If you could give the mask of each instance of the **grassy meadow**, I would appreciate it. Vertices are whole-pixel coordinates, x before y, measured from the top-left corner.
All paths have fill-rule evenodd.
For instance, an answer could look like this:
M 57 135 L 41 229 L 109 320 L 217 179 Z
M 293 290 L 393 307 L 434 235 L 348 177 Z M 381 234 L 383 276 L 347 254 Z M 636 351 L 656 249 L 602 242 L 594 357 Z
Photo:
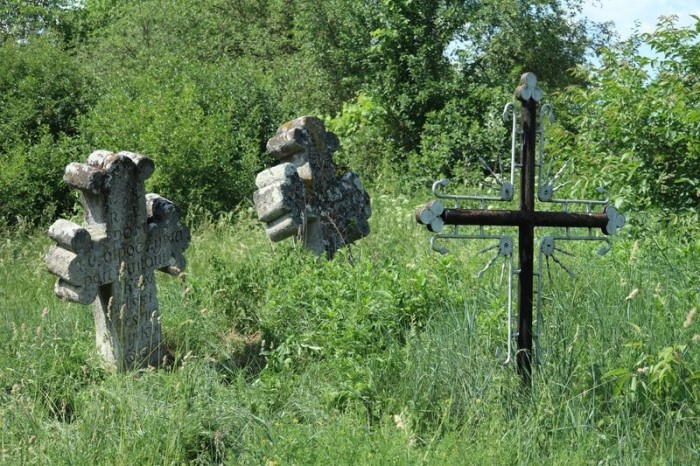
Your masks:
M 492 253 L 477 254 L 486 244 L 476 241 L 451 242 L 446 257 L 429 250 L 429 233 L 413 221 L 414 207 L 430 198 L 426 193 L 413 199 L 374 192 L 371 235 L 339 253 L 332 262 L 315 258 L 290 242 L 270 244 L 248 205 L 220 220 L 189 221 L 193 234 L 185 279 L 158 276 L 159 301 L 168 360 L 165 368 L 120 374 L 106 372 L 95 352 L 92 307 L 63 302 L 52 295 L 54 277 L 44 270 L 44 255 L 51 243 L 44 231 L 21 226 L 4 230 L 0 244 L 0 415 L 0 464 L 237 464 L 699 464 L 700 460 L 700 320 L 689 315 L 699 302 L 700 241 L 696 235 L 658 221 L 651 233 L 632 222 L 613 241 L 613 251 L 599 258 L 592 243 L 565 245 L 576 257 L 560 256 L 576 279 L 554 264 L 543 285 L 543 355 L 527 390 L 512 366 L 502 367 L 495 353 L 505 342 L 506 282 L 497 266 L 476 278 Z

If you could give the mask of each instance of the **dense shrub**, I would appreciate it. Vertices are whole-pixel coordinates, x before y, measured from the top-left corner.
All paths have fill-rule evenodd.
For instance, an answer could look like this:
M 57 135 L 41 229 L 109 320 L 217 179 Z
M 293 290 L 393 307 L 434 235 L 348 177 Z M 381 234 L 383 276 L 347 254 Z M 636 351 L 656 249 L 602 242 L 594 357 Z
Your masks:
M 37 142 L 44 132 L 56 137 L 61 134 L 74 135 L 76 131 L 76 117 L 88 107 L 91 100 L 91 96 L 87 79 L 75 59 L 49 38 L 42 38 L 23 44 L 12 42 L 5 42 L 0 45 L 0 117 L 0 153 L 7 151 L 12 144 L 18 141 Z
M 43 221 L 45 223 L 51 221 L 57 212 L 64 212 L 74 207 L 76 199 L 61 179 L 66 165 L 78 157 L 75 140 L 64 136 L 55 142 L 49 134 L 44 134 L 36 144 L 17 144 L 6 154 L 3 168 L 0 172 L 0 212 L 2 220 L 0 223 L 13 224 L 22 219 L 31 222 Z
M 391 171 L 390 155 L 396 151 L 396 143 L 387 137 L 386 116 L 386 110 L 375 99 L 364 93 L 359 93 L 354 100 L 343 104 L 342 111 L 332 118 L 327 118 L 328 129 L 336 133 L 340 140 L 341 146 L 336 156 L 336 160 L 339 164 L 348 166 L 364 180 L 377 181 L 379 177 Z
M 617 47 L 603 51 L 601 67 L 578 71 L 592 84 L 588 87 L 569 88 L 562 96 L 558 108 L 570 116 L 553 140 L 558 148 L 564 148 L 567 156 L 578 162 L 579 170 L 591 185 L 613 186 L 616 192 L 622 192 L 628 205 L 641 209 L 651 207 L 695 209 L 700 201 L 700 113 L 700 45 L 697 40 L 700 33 L 700 22 L 693 28 L 675 28 L 674 18 L 665 18 L 654 33 L 635 36 Z M 660 57 L 653 59 L 644 58 L 638 51 L 642 44 L 648 44 Z
M 49 37 L 42 37 L 23 44 L 9 41 L 0 44 L 0 150 L 0 217 L 4 223 L 14 223 L 18 216 L 35 221 L 56 209 L 65 209 L 73 205 L 73 199 L 61 180 L 64 167 L 72 159 L 76 147 L 77 119 L 89 106 L 93 98 L 88 81 L 75 59 Z
M 220 64 L 213 66 L 180 64 L 170 67 L 166 61 L 162 66 L 152 68 L 143 75 L 131 76 L 127 82 L 118 82 L 98 102 L 82 124 L 83 137 L 90 149 L 129 150 L 149 156 L 156 162 L 157 168 L 149 187 L 186 209 L 190 206 L 198 206 L 210 212 L 230 211 L 253 191 L 255 174 L 266 164 L 263 154 L 266 141 L 274 132 L 281 119 L 260 80 L 253 72 L 236 63 Z
M 501 161 L 510 159 L 509 148 L 510 133 L 508 125 L 502 122 L 501 113 L 504 104 L 514 99 L 506 93 L 484 87 L 472 89 L 470 98 L 451 99 L 442 110 L 429 114 L 422 136 L 421 150 L 411 162 L 411 171 L 413 178 L 424 183 L 443 178 L 448 178 L 474 182 L 482 180 L 484 168 L 480 161 L 482 157 L 496 172 L 510 169 L 504 166 L 498 167 L 496 161 L 500 156 Z

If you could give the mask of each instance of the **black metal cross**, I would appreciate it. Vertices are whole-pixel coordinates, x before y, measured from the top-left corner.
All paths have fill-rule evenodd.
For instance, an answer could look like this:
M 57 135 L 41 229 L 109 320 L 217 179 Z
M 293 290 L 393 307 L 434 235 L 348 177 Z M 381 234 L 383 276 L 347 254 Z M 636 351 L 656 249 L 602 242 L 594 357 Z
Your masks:
M 624 218 L 611 206 L 606 207 L 603 213 L 562 211 L 558 212 L 535 210 L 535 185 L 536 151 L 538 129 L 536 120 L 538 103 L 543 93 L 537 85 L 537 79 L 533 73 L 526 73 L 521 76 L 520 84 L 515 91 L 515 96 L 522 104 L 521 116 L 522 124 L 522 132 L 520 210 L 444 209 L 440 202 L 432 202 L 417 211 L 416 218 L 419 223 L 426 224 L 430 231 L 438 231 L 445 225 L 511 226 L 518 227 L 518 247 L 519 267 L 517 271 L 518 279 L 518 318 L 517 351 L 516 356 L 518 372 L 523 376 L 525 382 L 529 383 L 531 374 L 533 341 L 533 311 L 534 241 L 534 227 L 568 227 L 599 228 L 605 235 L 614 234 L 616 230 L 624 225 Z M 540 186 L 538 194 L 541 200 L 551 200 L 551 186 Z M 511 192 L 502 196 L 503 201 L 512 198 L 512 185 Z

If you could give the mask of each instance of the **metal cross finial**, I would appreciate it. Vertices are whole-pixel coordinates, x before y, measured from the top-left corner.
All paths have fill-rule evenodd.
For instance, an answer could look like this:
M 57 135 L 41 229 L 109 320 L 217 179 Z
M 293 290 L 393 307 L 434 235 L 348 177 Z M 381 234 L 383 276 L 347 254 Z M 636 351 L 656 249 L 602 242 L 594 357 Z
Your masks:
M 537 76 L 533 73 L 529 72 L 523 74 L 520 79 L 520 85 L 516 88 L 515 93 L 516 97 L 525 103 L 531 99 L 536 102 L 538 102 L 542 99 L 543 95 L 542 89 L 537 84 Z
M 437 181 L 433 186 L 433 193 L 439 198 L 452 200 L 455 208 L 445 208 L 441 201 L 431 201 L 416 212 L 416 222 L 426 225 L 429 231 L 436 233 L 431 239 L 432 249 L 445 254 L 447 249 L 436 244 L 437 240 L 456 239 L 475 239 L 498 240 L 498 244 L 482 251 L 498 249 L 497 253 L 479 274 L 483 274 L 501 257 L 510 262 L 508 308 L 508 352 L 504 363 L 511 362 L 512 310 L 512 278 L 516 275 L 518 283 L 518 326 L 517 337 L 518 349 L 516 356 L 518 369 L 526 382 L 530 381 L 534 337 L 537 341 L 535 356 L 539 355 L 539 341 L 541 322 L 542 263 L 549 269 L 550 259 L 570 275 L 575 276 L 556 254 L 569 255 L 567 251 L 558 246 L 558 242 L 579 240 L 604 242 L 600 255 L 610 250 L 610 239 L 594 235 L 594 229 L 599 229 L 606 235 L 615 234 L 625 223 L 624 217 L 609 203 L 610 197 L 602 187 L 597 191 L 607 197 L 602 200 L 568 199 L 554 197 L 562 185 L 556 185 L 566 165 L 551 177 L 552 161 L 545 168 L 544 153 L 544 125 L 537 122 L 538 104 L 544 95 L 533 73 L 524 73 L 514 95 L 521 103 L 521 132 L 517 128 L 517 116 L 513 103 L 507 104 L 504 110 L 504 121 L 512 117 L 512 137 L 510 182 L 501 180 L 499 196 L 445 194 L 439 190 L 448 185 L 447 180 Z M 520 210 L 492 210 L 487 208 L 486 201 L 509 201 L 513 199 L 514 174 L 516 168 L 520 168 Z M 512 268 L 513 240 L 508 236 L 487 233 L 486 228 L 494 226 L 510 226 L 518 228 L 518 270 Z M 534 270 L 534 231 L 536 227 L 564 227 L 564 235 L 545 235 L 540 242 L 538 271 Z M 539 211 L 535 209 L 536 193 L 538 202 L 561 205 L 562 211 Z M 533 293 L 534 277 L 538 278 L 536 327 L 533 328 Z M 546 104 L 539 108 L 539 117 L 553 120 L 552 105 Z M 460 209 L 460 203 L 478 201 L 479 205 L 476 209 Z M 459 231 L 459 225 L 477 227 L 479 231 L 466 234 Z M 583 235 L 570 233 L 572 228 L 587 228 L 589 233 Z M 583 204 L 584 212 L 570 212 L 570 207 Z M 446 225 L 454 226 L 454 233 L 441 233 Z M 522 144 L 518 160 L 517 141 L 521 138 Z M 603 212 L 592 212 L 597 207 L 603 207 Z

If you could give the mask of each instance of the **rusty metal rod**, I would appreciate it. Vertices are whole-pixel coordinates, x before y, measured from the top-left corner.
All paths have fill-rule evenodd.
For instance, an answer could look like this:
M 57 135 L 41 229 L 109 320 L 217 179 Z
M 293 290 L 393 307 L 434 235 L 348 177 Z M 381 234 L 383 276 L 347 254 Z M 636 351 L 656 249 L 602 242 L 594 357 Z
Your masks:
M 489 210 L 445 209 L 441 217 L 446 225 L 453 225 L 524 226 L 531 224 L 537 227 L 567 227 L 590 228 L 599 228 L 604 231 L 609 219 L 606 213 L 544 212 L 540 211 L 506 210 Z
M 529 386 L 531 379 L 531 364 L 533 343 L 532 336 L 533 279 L 534 267 L 534 223 L 535 207 L 535 174 L 537 101 L 532 99 L 521 99 L 522 103 L 521 115 L 523 132 L 520 211 L 519 215 L 526 219 L 519 227 L 519 237 L 518 241 L 519 255 L 518 300 L 518 350 L 516 357 L 518 371 L 522 376 L 525 383 Z

